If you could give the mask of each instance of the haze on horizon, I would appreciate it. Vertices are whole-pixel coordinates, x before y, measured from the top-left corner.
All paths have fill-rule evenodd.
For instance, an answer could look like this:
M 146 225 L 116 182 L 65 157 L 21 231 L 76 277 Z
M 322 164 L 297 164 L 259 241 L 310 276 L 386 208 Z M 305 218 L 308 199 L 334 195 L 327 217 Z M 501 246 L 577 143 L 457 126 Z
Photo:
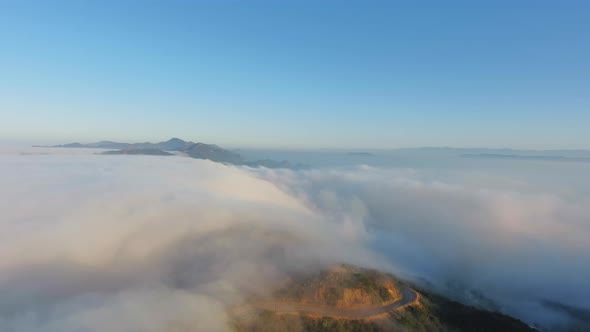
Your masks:
M 414 3 L 382 1 L 305 1 L 273 3 L 265 1 L 8 1 L 0 1 L 0 115 L 0 143 L 53 144 L 110 140 L 142 142 L 163 140 L 174 137 L 240 148 L 384 148 L 431 146 L 521 148 L 531 149 L 588 148 L 590 117 L 590 5 L 584 1 L 502 1 L 486 2 L 461 1 Z

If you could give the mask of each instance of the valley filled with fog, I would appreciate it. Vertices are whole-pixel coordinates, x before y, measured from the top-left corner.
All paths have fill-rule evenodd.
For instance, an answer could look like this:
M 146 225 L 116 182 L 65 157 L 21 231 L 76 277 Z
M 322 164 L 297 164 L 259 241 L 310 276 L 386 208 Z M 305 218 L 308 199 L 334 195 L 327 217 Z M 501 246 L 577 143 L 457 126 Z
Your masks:
M 430 150 L 346 154 L 341 152 L 278 153 L 242 151 L 245 156 L 270 157 L 305 163 L 310 167 L 299 170 L 256 168 L 229 165 L 177 156 L 98 156 L 95 150 L 71 149 L 16 148 L 0 152 L 0 331 L 78 331 L 97 326 L 106 331 L 187 331 L 196 324 L 208 331 L 227 331 L 230 327 L 226 309 L 242 302 L 247 294 L 267 294 L 290 273 L 315 269 L 337 263 L 348 263 L 389 272 L 463 302 L 507 313 L 536 326 L 561 327 L 573 322 L 588 324 L 576 312 L 590 311 L 590 240 L 590 162 L 576 162 L 466 158 L 454 151 Z

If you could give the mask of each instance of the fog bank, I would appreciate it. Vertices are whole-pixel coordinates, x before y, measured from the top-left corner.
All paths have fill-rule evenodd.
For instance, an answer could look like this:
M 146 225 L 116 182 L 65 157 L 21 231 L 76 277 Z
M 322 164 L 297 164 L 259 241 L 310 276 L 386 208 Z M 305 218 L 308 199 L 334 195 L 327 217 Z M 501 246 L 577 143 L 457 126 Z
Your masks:
M 23 154 L 12 151 L 0 153 L 0 331 L 187 331 L 191 330 L 224 331 L 231 329 L 226 309 L 241 302 L 249 294 L 264 293 L 281 284 L 290 273 L 343 262 L 382 269 L 419 282 L 461 300 L 495 308 L 534 323 L 547 325 L 571 323 L 572 316 L 542 303 L 560 303 L 577 308 L 590 308 L 590 265 L 585 255 L 590 249 L 590 197 L 584 183 L 575 188 L 560 180 L 560 171 L 549 170 L 547 179 L 488 169 L 476 171 L 357 166 L 299 171 L 239 168 L 184 157 L 106 156 L 36 149 Z
M 382 168 L 364 166 L 341 169 L 327 169 L 299 172 L 266 170 L 259 172 L 261 177 L 267 179 L 306 204 L 310 209 L 327 217 L 345 220 L 368 236 L 366 245 L 376 253 L 386 256 L 396 273 L 461 301 L 510 314 L 531 323 L 553 328 L 567 326 L 576 316 L 554 310 L 542 303 L 552 301 L 587 311 L 590 306 L 590 261 L 587 256 L 590 249 L 590 197 L 585 186 L 587 180 L 581 176 L 576 187 L 559 180 L 573 175 L 565 169 L 552 169 L 546 172 L 547 179 L 509 171 L 426 170 Z

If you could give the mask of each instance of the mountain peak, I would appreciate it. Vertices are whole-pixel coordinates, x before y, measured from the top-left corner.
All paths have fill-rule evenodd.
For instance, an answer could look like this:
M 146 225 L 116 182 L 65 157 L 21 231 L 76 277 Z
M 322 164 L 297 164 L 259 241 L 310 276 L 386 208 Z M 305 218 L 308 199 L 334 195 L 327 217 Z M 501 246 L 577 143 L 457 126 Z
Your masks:
M 165 142 L 168 143 L 185 143 L 187 142 L 179 138 L 174 137 L 172 138 L 171 138 L 167 141 Z

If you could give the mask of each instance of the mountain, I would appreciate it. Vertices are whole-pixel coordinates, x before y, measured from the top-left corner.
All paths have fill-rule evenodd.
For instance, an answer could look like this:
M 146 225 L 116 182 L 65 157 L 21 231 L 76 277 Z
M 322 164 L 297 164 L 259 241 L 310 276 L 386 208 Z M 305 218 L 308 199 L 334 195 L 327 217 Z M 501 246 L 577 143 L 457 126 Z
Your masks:
M 170 140 L 163 142 L 157 143 L 159 149 L 170 151 L 182 151 L 188 148 L 196 143 L 191 142 L 188 142 L 178 138 L 171 138 Z
M 48 147 L 57 148 L 88 148 L 115 149 L 118 151 L 108 151 L 102 154 L 115 155 L 123 154 L 130 155 L 171 155 L 167 151 L 173 151 L 180 152 L 187 156 L 197 159 L 205 159 L 218 162 L 235 165 L 243 165 L 252 167 L 283 168 L 297 169 L 306 168 L 306 166 L 301 164 L 292 164 L 287 161 L 277 161 L 268 159 L 247 161 L 238 153 L 225 149 L 213 144 L 197 143 L 187 141 L 177 138 L 173 138 L 157 143 L 151 143 L 147 142 L 139 143 L 125 143 L 109 141 L 102 141 L 88 144 L 74 143 L 50 146 Z
M 90 148 L 113 149 L 158 149 L 168 151 L 181 151 L 188 148 L 195 143 L 191 142 L 187 142 L 178 138 L 173 138 L 169 140 L 156 143 L 151 143 L 147 142 L 139 143 L 125 143 L 109 141 L 102 141 L 88 144 L 74 143 L 50 146 L 50 147 L 63 148 Z
M 133 148 L 129 149 L 126 149 L 107 151 L 101 153 L 101 154 L 108 155 L 146 155 L 167 156 L 171 156 L 174 154 L 159 149 L 149 148 Z
M 417 288 L 389 274 L 375 270 L 365 269 L 349 265 L 338 265 L 318 272 L 305 275 L 294 275 L 280 288 L 267 297 L 252 296 L 247 302 L 230 310 L 235 331 L 431 331 L 501 331 L 528 332 L 537 331 L 523 322 L 500 313 L 483 310 L 458 303 Z
M 81 147 L 93 148 L 114 149 L 119 149 L 132 148 L 131 144 L 125 143 L 121 143 L 109 141 L 99 141 L 101 142 L 91 143 Z M 73 147 L 71 146 L 63 146 L 66 147 Z
M 223 149 L 216 145 L 210 144 L 199 143 L 195 143 L 180 151 L 185 153 L 189 156 L 193 158 L 200 159 L 207 159 L 212 161 L 232 164 L 239 165 L 243 163 L 242 157 L 237 153 L 227 150 Z

